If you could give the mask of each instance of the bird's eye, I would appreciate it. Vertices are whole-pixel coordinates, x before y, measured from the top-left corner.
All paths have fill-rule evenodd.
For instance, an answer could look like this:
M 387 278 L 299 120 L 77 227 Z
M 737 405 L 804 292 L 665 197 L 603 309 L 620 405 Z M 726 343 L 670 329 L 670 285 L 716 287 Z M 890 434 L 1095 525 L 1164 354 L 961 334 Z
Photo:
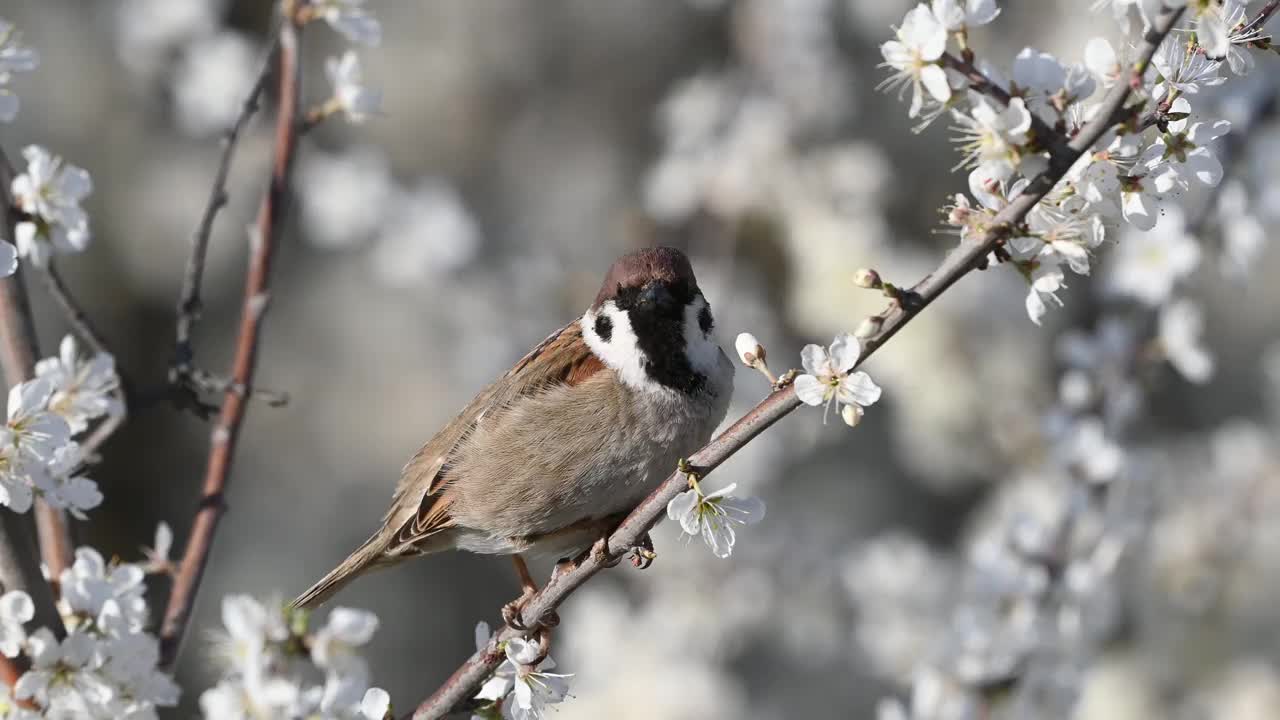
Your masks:
M 714 325 L 712 316 L 708 306 L 704 305 L 699 314 L 698 320 L 700 328 L 705 335 L 708 335 L 711 331 Z
M 610 341 L 613 327 L 612 320 L 607 316 L 602 314 L 597 316 L 594 325 L 595 332 L 605 343 Z

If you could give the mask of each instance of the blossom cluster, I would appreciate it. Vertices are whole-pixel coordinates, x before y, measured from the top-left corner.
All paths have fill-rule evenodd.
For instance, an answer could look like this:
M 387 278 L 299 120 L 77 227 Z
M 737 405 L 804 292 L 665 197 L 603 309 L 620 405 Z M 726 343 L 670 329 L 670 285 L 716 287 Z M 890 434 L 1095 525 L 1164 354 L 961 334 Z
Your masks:
M 368 665 L 359 652 L 378 629 L 378 618 L 370 612 L 342 607 L 333 608 L 323 626 L 313 629 L 309 612 L 286 608 L 278 599 L 261 602 L 248 595 L 227 595 L 222 602 L 223 632 L 218 635 L 215 651 L 226 672 L 222 680 L 200 696 L 200 705 L 205 718 L 263 718 L 343 720 L 382 720 L 390 714 L 390 700 L 386 691 L 369 685 Z
M 86 459 L 77 438 L 83 437 L 94 420 L 119 415 L 123 410 L 113 358 L 109 354 L 99 353 L 87 359 L 81 357 L 75 338 L 68 334 L 61 343 L 59 355 L 37 362 L 35 379 L 13 385 L 9 391 L 6 424 L 0 431 L 0 503 L 16 512 L 27 512 L 37 496 L 83 520 L 85 512 L 101 503 L 103 496 L 95 482 L 80 474 Z
M 106 561 L 94 548 L 82 547 L 76 550 L 74 562 L 58 577 L 61 596 L 57 605 L 67 634 L 59 639 L 49 627 L 26 630 L 36 612 L 30 595 L 17 589 L 0 596 L 0 650 L 7 658 L 23 657 L 30 666 L 11 687 L 0 688 L 0 716 L 14 720 L 67 717 L 88 718 L 156 718 L 156 708 L 176 706 L 181 691 L 170 676 L 158 669 L 159 647 L 156 637 L 147 631 L 149 610 L 145 600 L 144 571 L 140 565 Z
M 522 638 L 513 638 L 501 644 L 505 659 L 477 693 L 476 699 L 483 704 L 472 716 L 472 720 L 540 720 L 548 706 L 562 702 L 568 694 L 568 680 L 573 675 L 547 672 L 556 667 L 556 663 L 544 652 L 538 643 Z M 491 641 L 491 631 L 487 623 L 479 622 L 474 630 L 477 650 L 484 650 Z
M 1204 107 L 1191 101 L 1203 88 L 1224 83 L 1226 67 L 1237 73 L 1249 72 L 1248 49 L 1265 41 L 1261 28 L 1252 26 L 1240 1 L 1196 3 L 1194 33 L 1182 29 L 1166 36 L 1147 68 L 1134 77 L 1139 103 L 1130 103 L 1096 147 L 1085 152 L 1052 191 L 1015 227 L 995 262 L 1007 261 L 1027 279 L 1026 313 L 1039 324 L 1051 304 L 1063 304 L 1058 292 L 1066 287 L 1066 271 L 1088 275 L 1091 257 L 1119 225 L 1149 232 L 1177 196 L 1219 184 L 1224 171 L 1214 151 L 1215 141 L 1230 130 L 1230 122 L 1204 117 Z M 1050 141 L 1043 132 L 1074 134 L 1101 109 L 1100 98 L 1113 84 L 1131 82 L 1129 65 L 1105 36 L 1088 41 L 1082 62 L 1067 64 L 1047 53 L 1027 47 L 1016 55 L 1008 78 L 995 64 L 977 59 L 965 40 L 965 28 L 990 22 L 997 14 L 993 2 L 959 3 L 939 0 L 912 8 L 896 31 L 897 37 L 881 46 L 886 66 L 894 71 L 887 84 L 912 91 L 910 117 L 924 117 L 925 124 L 946 114 L 954 118 L 969 174 L 970 197 L 957 194 L 946 219 L 965 238 L 986 232 L 997 213 L 1020 194 L 1049 163 Z M 1170 253 L 1166 272 L 1175 276 L 1186 271 L 1183 256 Z M 946 50 L 953 34 L 962 49 L 957 55 Z M 1151 302 L 1153 294 L 1137 288 L 1133 295 Z

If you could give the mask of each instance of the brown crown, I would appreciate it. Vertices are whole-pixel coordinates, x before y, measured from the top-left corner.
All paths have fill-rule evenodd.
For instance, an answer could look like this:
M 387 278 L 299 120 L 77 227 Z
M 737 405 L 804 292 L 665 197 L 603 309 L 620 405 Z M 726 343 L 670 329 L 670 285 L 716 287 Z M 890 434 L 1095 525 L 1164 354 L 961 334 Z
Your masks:
M 624 256 L 615 261 L 609 270 L 592 307 L 597 308 L 608 300 L 616 298 L 620 289 L 641 287 L 655 280 L 663 282 L 674 288 L 695 290 L 697 285 L 690 262 L 682 251 L 668 247 L 658 247 L 641 250 Z

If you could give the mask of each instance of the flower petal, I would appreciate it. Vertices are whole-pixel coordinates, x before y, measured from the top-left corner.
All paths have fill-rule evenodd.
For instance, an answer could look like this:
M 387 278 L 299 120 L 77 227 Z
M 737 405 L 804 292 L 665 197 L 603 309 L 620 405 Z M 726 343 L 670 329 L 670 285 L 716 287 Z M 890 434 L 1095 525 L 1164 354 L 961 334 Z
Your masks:
M 828 386 L 821 382 L 812 375 L 804 374 L 797 377 L 794 382 L 794 387 L 797 398 L 806 404 L 813 406 L 819 406 L 823 404 L 827 397 Z
M 841 403 L 848 404 L 855 403 L 865 407 L 873 404 L 878 401 L 883 391 L 870 377 L 867 373 L 859 371 L 854 373 L 843 379 L 839 386 L 838 398 Z

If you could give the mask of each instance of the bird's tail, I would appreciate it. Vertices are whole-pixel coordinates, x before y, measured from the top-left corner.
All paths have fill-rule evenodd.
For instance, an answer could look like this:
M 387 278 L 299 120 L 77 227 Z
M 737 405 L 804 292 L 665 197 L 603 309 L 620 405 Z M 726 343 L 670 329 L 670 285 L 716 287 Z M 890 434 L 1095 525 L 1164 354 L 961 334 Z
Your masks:
M 341 563 L 293 601 L 290 606 L 299 609 L 310 609 L 320 605 L 356 578 L 372 568 L 393 564 L 397 559 L 386 554 L 386 539 L 383 532 L 379 531 L 367 540 Z

